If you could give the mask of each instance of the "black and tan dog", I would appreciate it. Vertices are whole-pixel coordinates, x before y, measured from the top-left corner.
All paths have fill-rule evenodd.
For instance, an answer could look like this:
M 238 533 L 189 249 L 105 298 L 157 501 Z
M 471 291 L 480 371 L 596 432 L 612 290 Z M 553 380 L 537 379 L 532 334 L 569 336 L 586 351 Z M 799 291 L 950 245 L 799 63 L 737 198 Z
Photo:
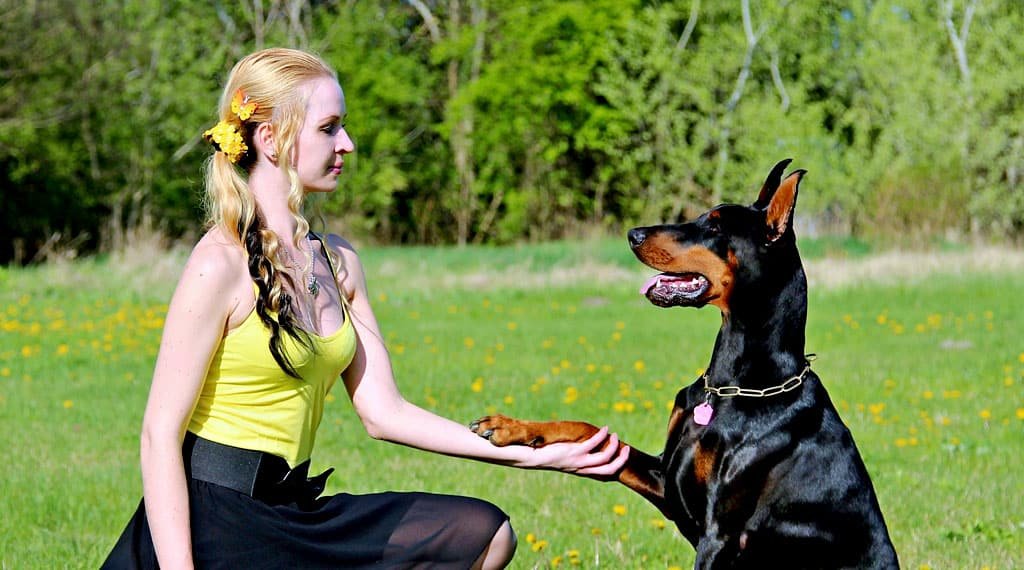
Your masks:
M 617 479 L 655 504 L 696 548 L 696 568 L 896 568 L 899 564 L 869 476 L 851 435 L 805 356 L 807 285 L 792 226 L 799 183 L 805 172 L 800 169 L 783 178 L 789 159 L 774 166 L 753 206 L 719 205 L 690 223 L 637 228 L 629 231 L 629 244 L 640 261 L 662 273 L 646 283 L 641 293 L 660 307 L 713 305 L 722 312 L 722 324 L 706 374 L 678 393 L 669 422 L 666 446 L 661 455 L 651 456 L 634 449 Z M 598 429 L 583 422 L 532 422 L 491 415 L 473 423 L 472 430 L 497 445 L 523 444 L 537 446 L 564 441 L 583 441 Z

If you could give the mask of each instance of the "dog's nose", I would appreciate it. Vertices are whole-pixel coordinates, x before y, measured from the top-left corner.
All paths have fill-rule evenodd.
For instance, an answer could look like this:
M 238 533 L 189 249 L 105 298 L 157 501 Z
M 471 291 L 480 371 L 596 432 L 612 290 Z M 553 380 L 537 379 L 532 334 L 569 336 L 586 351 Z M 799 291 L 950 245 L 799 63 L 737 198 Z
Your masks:
M 646 232 L 641 228 L 633 228 L 628 233 L 628 240 L 631 247 L 635 249 L 641 245 L 645 240 L 647 236 Z

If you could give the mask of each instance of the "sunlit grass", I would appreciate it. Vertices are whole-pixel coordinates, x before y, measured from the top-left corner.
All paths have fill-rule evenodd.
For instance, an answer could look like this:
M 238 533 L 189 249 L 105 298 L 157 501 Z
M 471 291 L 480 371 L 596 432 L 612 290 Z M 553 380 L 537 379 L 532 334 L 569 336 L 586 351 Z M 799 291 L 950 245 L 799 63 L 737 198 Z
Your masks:
M 1024 302 L 1024 275 L 1014 272 L 921 280 L 912 285 L 862 285 L 812 291 L 807 350 L 819 355 L 814 364 L 864 454 L 904 568 L 1014 568 L 1024 564 L 1024 477 Z M 44 279 L 44 269 L 0 272 L 0 425 L 8 436 L 0 455 L 0 568 L 96 567 L 135 508 L 141 493 L 137 462 L 137 434 L 171 283 L 126 288 L 101 265 L 81 264 L 85 284 Z M 371 291 L 404 395 L 463 424 L 492 411 L 533 419 L 572 418 L 610 426 L 626 441 L 649 452 L 660 452 L 672 398 L 680 387 L 696 379 L 707 362 L 720 318 L 714 310 L 660 310 L 640 299 L 631 280 L 546 288 L 490 287 L 486 290 L 413 287 L 403 280 L 371 277 Z M 315 459 L 319 467 L 338 466 L 329 491 L 424 490 L 475 495 L 493 501 L 510 513 L 521 540 L 514 568 L 578 567 L 631 568 L 692 568 L 693 550 L 655 509 L 622 487 L 545 472 L 527 472 L 436 456 L 371 440 L 366 436 L 340 390 L 328 405 Z M 468 249 L 457 266 L 471 268 L 494 252 Z

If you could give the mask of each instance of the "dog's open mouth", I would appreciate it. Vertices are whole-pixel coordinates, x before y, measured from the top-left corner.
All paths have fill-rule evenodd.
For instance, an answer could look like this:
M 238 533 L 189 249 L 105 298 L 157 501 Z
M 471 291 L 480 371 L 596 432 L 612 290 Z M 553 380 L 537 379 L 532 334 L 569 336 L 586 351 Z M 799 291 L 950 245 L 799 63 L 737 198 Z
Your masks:
M 709 283 L 706 277 L 697 273 L 684 273 L 680 274 L 662 273 L 652 277 L 640 288 L 640 293 L 646 297 L 654 304 L 663 307 L 691 304 L 705 293 L 709 287 Z

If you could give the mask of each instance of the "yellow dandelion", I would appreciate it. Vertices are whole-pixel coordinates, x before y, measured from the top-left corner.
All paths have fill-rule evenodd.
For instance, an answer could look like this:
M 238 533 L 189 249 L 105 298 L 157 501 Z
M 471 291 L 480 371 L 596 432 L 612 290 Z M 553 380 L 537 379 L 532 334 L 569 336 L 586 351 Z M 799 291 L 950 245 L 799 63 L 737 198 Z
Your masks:
M 21 348 L 21 353 L 22 357 L 27 358 L 31 357 L 33 353 L 33 350 L 31 346 L 26 345 Z
M 990 410 L 988 409 L 982 409 L 979 413 L 979 417 L 984 420 L 989 420 L 992 418 L 992 414 Z
M 560 566 L 562 562 L 562 557 L 560 556 L 556 556 L 551 559 L 550 564 L 553 568 Z
M 495 344 L 494 349 L 498 352 L 502 352 L 506 349 L 504 344 L 499 342 Z
M 571 368 L 571 363 L 569 360 L 563 359 L 559 362 L 559 367 L 563 369 L 567 369 Z
M 1021 363 L 1024 363 L 1024 352 L 1023 352 L 1019 354 L 1018 359 Z
M 616 342 L 621 341 L 623 335 L 619 332 L 614 332 L 612 335 L 612 340 Z
M 664 519 L 660 518 L 654 518 L 649 521 L 653 527 L 659 530 L 666 528 L 666 523 Z
M 68 409 L 73 408 L 74 404 L 72 400 L 68 399 L 63 401 L 63 407 L 64 409 Z
M 637 372 L 641 372 L 645 370 L 646 365 L 645 364 L 642 360 L 639 360 L 635 361 L 633 366 L 634 368 Z
M 597 366 L 593 364 L 587 364 L 585 368 L 586 372 L 591 373 L 592 373 L 596 372 L 597 368 Z
M 592 527 L 591 530 L 591 534 L 595 536 L 601 535 L 604 533 L 603 532 L 600 528 L 596 527 Z
M 868 406 L 869 412 L 873 415 L 879 415 L 884 411 L 885 407 L 885 403 L 877 403 L 875 404 L 871 404 Z
M 475 345 L 475 341 L 474 339 L 470 337 L 466 337 L 463 342 L 465 347 L 468 349 L 472 349 Z
M 488 365 L 492 365 L 496 363 L 496 359 L 493 354 L 487 354 L 484 359 L 485 364 Z
M 534 533 L 529 533 L 526 535 L 526 539 L 527 543 L 532 544 L 536 542 L 536 537 Z
M 1017 419 L 1022 420 L 1024 420 L 1024 408 L 1017 408 L 1015 414 Z
M 572 404 L 577 400 L 579 396 L 579 392 L 577 388 L 573 387 L 568 387 L 565 392 L 565 395 L 562 401 L 567 404 Z
M 627 509 L 625 505 L 619 504 L 614 505 L 612 510 L 615 515 L 622 516 L 626 515 Z
M 897 438 L 895 441 L 895 445 L 900 448 L 904 447 L 909 444 L 906 438 Z
M 504 399 L 503 398 L 503 403 L 506 405 L 510 405 L 514 404 L 514 397 L 511 395 L 506 395 Z
M 548 544 L 548 540 L 537 540 L 531 544 L 531 548 L 533 552 L 540 552 L 546 548 Z
M 960 390 L 943 390 L 943 398 L 948 399 L 956 399 L 960 398 L 961 394 Z
M 1013 378 L 1008 376 L 1004 378 L 1003 382 L 1004 386 L 1009 387 L 1013 386 L 1015 382 Z
M 927 390 L 922 393 L 922 397 L 925 399 L 932 399 L 934 396 L 934 394 L 931 390 Z
M 484 385 L 483 378 L 478 377 L 473 380 L 471 386 L 471 390 L 476 393 L 482 392 Z
M 513 331 L 517 330 L 518 326 L 519 325 L 515 322 L 508 322 L 506 326 L 509 331 Z
M 11 375 L 11 371 L 9 367 L 5 367 L 1 369 L 0 370 L 0 376 L 4 377 L 8 377 Z
M 880 314 L 876 317 L 876 322 L 880 325 L 884 325 L 886 324 L 888 320 L 888 316 L 884 313 Z

